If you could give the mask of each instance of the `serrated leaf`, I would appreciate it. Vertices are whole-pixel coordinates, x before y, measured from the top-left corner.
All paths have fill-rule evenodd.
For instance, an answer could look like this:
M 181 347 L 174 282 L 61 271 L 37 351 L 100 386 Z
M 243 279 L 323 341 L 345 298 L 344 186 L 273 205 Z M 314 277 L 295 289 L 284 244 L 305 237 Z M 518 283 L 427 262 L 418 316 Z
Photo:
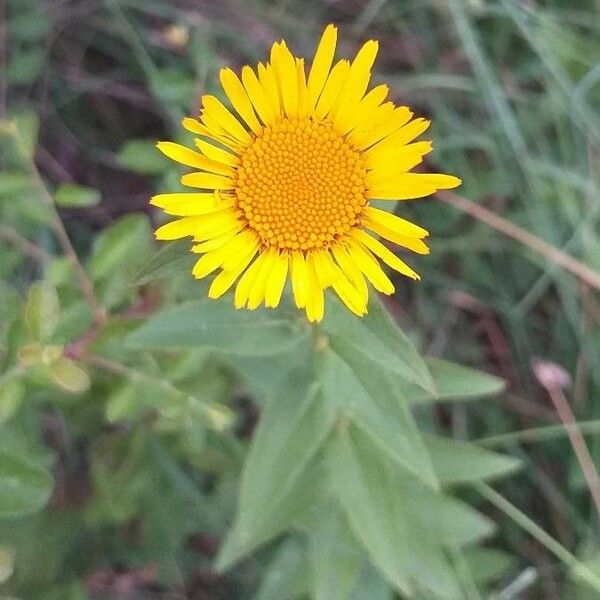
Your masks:
M 193 264 L 198 259 L 189 252 L 190 246 L 188 240 L 180 240 L 172 242 L 163 243 L 136 275 L 135 280 L 135 285 L 143 285 L 158 279 L 167 278 L 171 276 L 175 270 L 179 270 L 191 272 Z
M 63 389 L 71 393 L 81 393 L 87 390 L 90 386 L 90 380 L 89 375 L 74 362 L 70 359 L 65 357 L 60 357 L 49 365 L 49 370 L 52 380 Z
M 360 362 L 371 364 L 380 371 L 384 370 L 397 377 L 401 378 L 427 390 L 433 390 L 433 385 L 423 361 L 408 340 L 385 313 L 383 308 L 377 306 L 376 300 L 372 309 L 373 315 L 368 315 L 362 319 L 358 319 L 353 315 L 335 299 L 331 298 L 327 308 L 326 316 L 321 325 L 322 330 L 328 335 L 331 345 L 340 356 L 353 367 Z
M 60 315 L 60 307 L 58 295 L 56 289 L 51 285 L 45 282 L 36 282 L 30 287 L 24 311 L 25 319 L 30 332 L 33 338 L 38 341 L 45 341 L 52 335 L 58 323 Z
M 520 467 L 521 462 L 515 458 L 486 450 L 474 444 L 428 434 L 423 436 L 424 442 L 433 463 L 434 469 L 441 482 L 449 484 L 491 479 L 512 473 Z
M 151 238 L 151 229 L 148 217 L 142 214 L 130 214 L 120 219 L 102 232 L 96 239 L 91 258 L 88 265 L 90 274 L 94 280 L 99 280 L 114 274 L 115 270 L 124 267 L 129 267 L 136 262 L 131 258 L 143 257 Z
M 121 150 L 118 155 L 119 160 L 123 166 L 137 173 L 148 175 L 154 175 L 162 173 L 169 167 L 169 163 L 156 147 L 156 142 L 152 140 L 137 139 L 128 141 Z
M 322 400 L 320 386 L 314 383 L 310 385 L 302 375 L 289 380 L 276 396 L 269 400 L 264 410 L 255 433 L 242 475 L 237 516 L 233 527 L 228 535 L 217 562 L 219 569 L 226 569 L 240 558 L 289 526 L 297 516 L 306 510 L 320 486 L 321 470 L 309 467 L 333 425 L 335 415 Z
M 55 201 L 58 206 L 72 208 L 78 208 L 91 207 L 97 205 L 100 200 L 101 196 L 99 191 L 95 189 L 83 186 L 66 183 L 59 186 L 56 191 L 54 197 Z
M 439 401 L 468 401 L 499 394 L 505 389 L 505 382 L 500 378 L 478 370 L 463 366 L 438 358 L 426 357 L 425 360 L 434 382 L 435 392 L 428 395 L 414 386 L 407 388 L 407 395 L 410 401 L 417 403 L 423 403 Z
M 323 394 L 325 399 L 349 419 L 385 453 L 401 467 L 423 480 L 425 484 L 435 488 L 439 486 L 429 455 L 406 403 L 394 401 L 393 393 L 388 393 L 384 386 L 387 375 L 374 369 L 367 372 L 377 380 L 378 387 L 370 386 L 367 391 L 357 376 L 343 360 L 330 349 L 323 356 L 323 368 L 322 377 L 324 385 Z
M 333 491 L 355 535 L 383 575 L 401 592 L 410 597 L 420 588 L 429 589 L 443 599 L 458 600 L 461 596 L 458 584 L 445 556 L 437 534 L 432 534 L 427 520 L 432 517 L 410 509 L 413 503 L 407 493 L 407 479 L 400 477 L 400 473 L 360 431 L 351 425 L 347 427 L 339 427 L 329 445 L 328 459 L 329 475 Z
M 42 508 L 49 499 L 53 484 L 53 479 L 48 471 L 36 464 L 29 462 L 23 457 L 12 453 L 6 450 L 0 450 L 0 518 L 15 517 L 32 513 Z
M 21 404 L 25 394 L 25 389 L 23 383 L 16 379 L 8 381 L 0 386 L 0 424 L 7 422 L 17 411 Z
M 231 355 L 256 356 L 273 356 L 289 350 L 301 342 L 306 334 L 298 324 L 281 317 L 279 312 L 261 309 L 255 311 L 237 310 L 227 302 L 203 299 L 196 301 L 190 301 L 156 314 L 127 338 L 127 345 L 132 348 L 143 349 L 157 349 L 190 347 L 205 348 Z

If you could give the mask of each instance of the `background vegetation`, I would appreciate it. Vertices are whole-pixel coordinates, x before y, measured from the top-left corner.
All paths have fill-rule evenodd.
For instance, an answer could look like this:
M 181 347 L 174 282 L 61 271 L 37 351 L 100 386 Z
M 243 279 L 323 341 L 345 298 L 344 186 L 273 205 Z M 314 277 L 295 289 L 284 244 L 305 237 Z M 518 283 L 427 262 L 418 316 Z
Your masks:
M 600 9 L 595 1 L 427 0 L 251 0 L 3 0 L 0 11 L 0 596 L 30 600 L 80 600 L 88 598 L 293 599 L 487 598 L 600 599 L 600 549 L 593 463 L 600 460 L 600 235 Z M 376 77 L 390 84 L 395 99 L 432 118 L 435 166 L 463 177 L 459 192 L 401 208 L 431 231 L 432 254 L 414 263 L 424 279 L 418 284 L 402 281 L 386 306 L 408 337 L 393 329 L 376 304 L 365 323 L 348 325 L 333 302 L 321 333 L 334 345 L 325 351 L 323 396 L 306 396 L 306 385 L 286 379 L 288 371 L 301 373 L 319 347 L 285 310 L 249 321 L 229 311 L 229 301 L 207 305 L 204 285 L 191 280 L 186 249 L 177 243 L 156 248 L 151 232 L 159 217 L 148 208 L 149 195 L 177 187 L 180 172 L 154 150 L 155 140 L 179 137 L 178 119 L 195 111 L 202 92 L 218 93 L 217 69 L 263 60 L 270 43 L 283 36 L 299 54 L 309 55 L 325 23 L 340 25 L 343 53 L 350 54 L 367 37 L 381 40 Z M 367 374 L 360 379 L 368 395 L 402 400 L 378 407 L 386 418 L 352 413 L 325 429 L 333 396 L 350 397 L 358 388 L 347 385 L 353 335 L 363 343 L 371 331 L 366 353 L 400 388 L 377 395 Z M 430 476 L 442 480 L 443 497 L 413 490 Z M 311 416 L 303 433 L 291 429 L 298 406 Z M 404 424 L 400 442 L 385 426 L 396 418 Z M 424 526 L 420 529 L 399 530 L 407 515 Z M 429 367 L 437 392 L 426 391 Z M 464 371 L 446 360 L 479 369 Z M 429 358 L 423 364 L 411 344 Z

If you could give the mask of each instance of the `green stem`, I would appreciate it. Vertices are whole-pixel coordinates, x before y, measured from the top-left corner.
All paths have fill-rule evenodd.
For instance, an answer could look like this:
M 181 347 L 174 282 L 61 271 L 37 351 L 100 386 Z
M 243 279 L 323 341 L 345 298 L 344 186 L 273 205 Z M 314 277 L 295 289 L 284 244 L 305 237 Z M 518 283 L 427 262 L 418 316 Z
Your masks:
M 514 442 L 535 442 L 535 443 L 568 436 L 569 430 L 576 426 L 565 425 L 562 424 L 528 429 L 472 440 L 477 444 L 488 447 L 495 447 Z M 580 430 L 582 434 L 592 435 L 596 435 L 600 434 L 600 420 L 591 420 L 577 423 L 576 427 Z
M 600 577 L 580 561 L 563 546 L 546 532 L 519 509 L 483 482 L 477 482 L 472 485 L 482 496 L 505 514 L 569 568 L 573 574 L 589 585 L 600 594 Z

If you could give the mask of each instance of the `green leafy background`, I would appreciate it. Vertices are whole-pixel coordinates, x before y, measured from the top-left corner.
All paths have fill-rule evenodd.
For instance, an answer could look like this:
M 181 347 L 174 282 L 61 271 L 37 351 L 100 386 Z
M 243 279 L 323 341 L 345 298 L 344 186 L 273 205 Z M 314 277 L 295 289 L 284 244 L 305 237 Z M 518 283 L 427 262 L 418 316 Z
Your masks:
M 0 585 L 0 598 L 24 600 L 148 599 L 367 600 L 591 599 L 600 597 L 599 518 L 566 431 L 531 366 L 537 358 L 556 363 L 571 381 L 560 392 L 570 405 L 595 463 L 600 462 L 600 300 L 597 287 L 576 278 L 535 248 L 539 239 L 585 263 L 596 277 L 599 269 L 600 24 L 596 2 L 580 0 L 521 3 L 510 0 L 388 0 L 290 1 L 94 0 L 80 3 L 45 0 L 6 0 L 0 7 Z M 218 68 L 262 61 L 271 43 L 283 36 L 298 53 L 309 56 L 325 23 L 338 23 L 343 54 L 351 54 L 364 39 L 381 41 L 375 80 L 389 82 L 394 99 L 431 118 L 435 149 L 429 167 L 457 174 L 465 181 L 458 193 L 535 236 L 529 248 L 438 199 L 402 204 L 401 213 L 431 230 L 432 255 L 412 260 L 423 282 L 398 281 L 394 298 L 372 299 L 369 315 L 360 321 L 328 296 L 324 322 L 311 328 L 286 294 L 278 310 L 234 311 L 230 296 L 218 302 L 206 301 L 206 283 L 193 281 L 187 243 L 155 244 L 151 231 L 165 219 L 147 205 L 151 194 L 177 189 L 180 172 L 154 149 L 156 139 L 187 140 L 177 124 L 183 115 L 195 113 L 201 93 L 218 93 Z

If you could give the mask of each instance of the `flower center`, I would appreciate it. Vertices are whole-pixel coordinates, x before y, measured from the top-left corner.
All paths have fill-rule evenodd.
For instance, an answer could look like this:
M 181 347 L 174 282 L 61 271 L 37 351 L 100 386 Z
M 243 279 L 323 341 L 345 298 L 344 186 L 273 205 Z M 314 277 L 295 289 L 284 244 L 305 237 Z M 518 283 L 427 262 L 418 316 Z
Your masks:
M 235 191 L 238 206 L 242 211 L 249 226 L 256 232 L 264 246 L 290 250 L 295 249 L 307 250 L 329 247 L 359 224 L 365 205 L 366 171 L 362 154 L 333 129 L 330 121 L 314 121 L 309 118 L 284 119 L 266 127 L 241 154 L 239 167 L 236 172 Z

